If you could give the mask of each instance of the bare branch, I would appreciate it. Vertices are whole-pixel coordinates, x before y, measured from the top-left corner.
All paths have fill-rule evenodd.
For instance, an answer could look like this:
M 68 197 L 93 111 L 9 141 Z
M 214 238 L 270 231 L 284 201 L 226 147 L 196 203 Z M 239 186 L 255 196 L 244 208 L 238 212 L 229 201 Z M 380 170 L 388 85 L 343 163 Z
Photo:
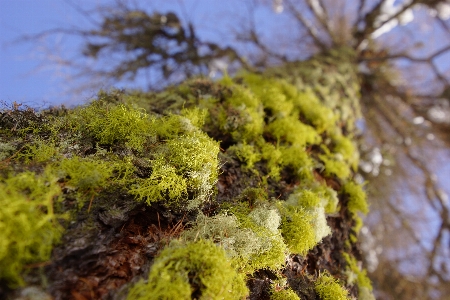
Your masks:
M 318 34 L 317 30 L 311 22 L 306 18 L 302 12 L 298 11 L 298 9 L 292 3 L 290 0 L 286 0 L 286 3 L 290 11 L 294 16 L 305 28 L 308 32 L 310 36 L 313 40 L 316 46 L 323 51 L 324 51 L 328 48 L 327 45 L 322 42 Z

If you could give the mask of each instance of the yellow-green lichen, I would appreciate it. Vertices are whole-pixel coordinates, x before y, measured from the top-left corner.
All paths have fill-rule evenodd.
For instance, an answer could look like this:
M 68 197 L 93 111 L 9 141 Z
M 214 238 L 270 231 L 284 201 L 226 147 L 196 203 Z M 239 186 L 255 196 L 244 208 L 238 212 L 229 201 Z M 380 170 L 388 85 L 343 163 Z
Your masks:
M 240 215 L 239 220 L 233 213 L 225 213 L 217 215 L 213 217 L 207 217 L 201 214 L 198 217 L 193 227 L 182 235 L 185 240 L 192 241 L 199 239 L 211 240 L 222 247 L 230 258 L 237 269 L 242 272 L 251 274 L 255 271 L 262 268 L 276 270 L 280 268 L 284 263 L 286 251 L 286 247 L 278 230 L 280 223 L 280 217 L 275 209 L 268 209 L 260 207 L 251 212 L 249 215 Z
M 140 281 L 130 289 L 127 299 L 138 300 L 148 300 L 197 299 L 201 300 L 212 299 L 222 299 L 227 300 L 244 299 L 248 294 L 248 290 L 245 284 L 244 275 L 237 273 L 228 260 L 225 251 L 210 241 L 203 240 L 199 240 L 195 242 L 181 243 L 175 240 L 159 254 L 153 265 L 147 282 Z

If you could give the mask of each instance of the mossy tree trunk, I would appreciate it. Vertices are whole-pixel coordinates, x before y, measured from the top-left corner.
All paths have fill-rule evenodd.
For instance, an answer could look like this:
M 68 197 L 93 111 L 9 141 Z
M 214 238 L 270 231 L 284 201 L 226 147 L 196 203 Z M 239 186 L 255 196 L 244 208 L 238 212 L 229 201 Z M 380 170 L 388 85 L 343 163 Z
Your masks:
M 353 178 L 359 160 L 355 123 L 359 116 L 358 95 L 359 88 L 352 51 L 344 48 L 334 50 L 305 62 L 268 70 L 263 74 L 246 74 L 214 82 L 208 79 L 194 79 L 160 93 L 120 92 L 100 93 L 97 100 L 86 106 L 73 109 L 53 109 L 40 113 L 12 108 L 1 113 L 0 178 L 2 202 L 0 239 L 5 242 L 0 249 L 1 298 L 11 299 L 27 293 L 57 299 L 250 299 L 373 299 L 370 282 L 359 265 L 361 258 L 357 237 L 362 224 L 359 214 L 368 212 L 364 190 Z

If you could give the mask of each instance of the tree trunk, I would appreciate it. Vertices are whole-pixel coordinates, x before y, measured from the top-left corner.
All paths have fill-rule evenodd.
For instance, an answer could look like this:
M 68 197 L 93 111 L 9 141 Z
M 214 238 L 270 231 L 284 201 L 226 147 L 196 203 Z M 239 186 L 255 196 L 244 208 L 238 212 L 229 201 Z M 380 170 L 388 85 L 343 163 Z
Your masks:
M 7 242 L 0 249 L 0 298 L 5 299 L 229 299 L 345 299 L 352 297 L 372 300 L 371 285 L 360 265 L 362 259 L 357 236 L 362 224 L 359 214 L 368 212 L 364 191 L 354 177 L 359 158 L 355 122 L 360 115 L 358 94 L 359 88 L 352 51 L 345 49 L 336 49 L 303 62 L 268 70 L 262 74 L 246 74 L 214 82 L 208 79 L 197 78 L 159 93 L 126 92 L 100 92 L 97 100 L 84 107 L 52 109 L 39 113 L 14 107 L 1 113 L 0 124 L 0 182 L 3 192 L 0 239 Z

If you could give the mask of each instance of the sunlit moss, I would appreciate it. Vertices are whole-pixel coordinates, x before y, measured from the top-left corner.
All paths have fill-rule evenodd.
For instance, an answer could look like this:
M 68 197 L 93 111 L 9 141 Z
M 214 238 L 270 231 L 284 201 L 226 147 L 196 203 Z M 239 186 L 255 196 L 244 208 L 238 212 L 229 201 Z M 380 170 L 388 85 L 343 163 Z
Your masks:
M 294 145 L 292 146 L 281 146 L 280 149 L 282 156 L 282 162 L 283 166 L 286 166 L 292 169 L 294 173 L 294 175 L 300 178 L 312 179 L 312 174 L 311 169 L 312 171 L 313 161 L 305 150 L 305 148 L 298 145 Z
M 357 184 L 353 181 L 349 181 L 344 184 L 342 188 L 342 192 L 348 195 L 349 200 L 347 205 L 348 209 L 351 213 L 355 214 L 360 211 L 365 214 L 369 213 L 369 209 L 367 201 L 367 196 L 361 185 Z
M 244 275 L 237 273 L 227 258 L 225 251 L 210 241 L 202 240 L 194 242 L 182 243 L 174 241 L 159 254 L 152 266 L 147 282 L 140 281 L 130 289 L 127 299 L 138 300 L 144 300 L 153 299 L 158 300 L 187 299 L 227 299 L 232 300 L 245 298 L 248 294 L 248 290 L 245 284 Z
M 302 207 L 296 206 L 285 206 L 279 202 L 278 206 L 282 217 L 281 228 L 281 232 L 285 242 L 288 246 L 290 252 L 304 255 L 317 244 L 316 239 L 316 235 L 312 224 L 314 216 Z
M 344 136 L 341 134 L 332 134 L 332 140 L 334 145 L 333 150 L 334 153 L 339 153 L 346 162 L 352 167 L 353 171 L 356 171 L 359 161 L 359 152 L 356 147 L 356 146 L 349 137 Z
M 63 159 L 58 166 L 58 175 L 63 178 L 67 178 L 66 185 L 72 188 L 77 189 L 83 192 L 92 191 L 98 188 L 102 187 L 102 188 L 106 187 L 108 179 L 112 176 L 114 166 L 110 163 L 106 161 L 86 158 L 82 158 L 75 156 L 69 159 Z
M 57 147 L 56 147 L 54 142 L 50 141 L 45 141 L 37 139 L 34 143 L 30 143 L 26 145 L 24 150 L 19 154 L 17 156 L 18 160 L 23 158 L 25 163 L 36 162 L 45 162 L 50 160 L 54 160 L 58 156 L 59 152 Z
M 130 106 L 122 104 L 112 105 L 99 100 L 93 102 L 87 106 L 75 109 L 70 115 L 71 122 L 75 128 L 95 137 L 100 144 L 110 145 L 114 143 L 122 143 L 131 148 L 137 150 L 142 151 L 148 138 L 154 135 L 152 123 L 154 121 L 141 109 L 137 109 Z
M 271 135 L 279 141 L 293 145 L 297 145 L 303 147 L 309 144 L 315 144 L 319 143 L 321 139 L 317 132 L 310 126 L 305 124 L 298 120 L 298 118 L 293 116 L 288 116 L 288 117 L 277 119 L 272 122 L 266 126 L 266 132 Z
M 277 290 L 272 291 L 270 298 L 272 300 L 300 300 L 300 297 L 290 288 L 286 289 L 284 289 L 276 291 Z
M 320 195 L 309 190 L 304 189 L 291 194 L 289 198 L 284 204 L 288 212 L 295 212 L 302 211 L 310 216 L 308 221 L 312 228 L 315 239 L 316 244 L 320 242 L 323 238 L 331 233 L 331 230 L 327 224 L 325 213 L 324 202 Z
M 355 258 L 346 253 L 343 253 L 343 257 L 344 257 L 347 263 L 347 273 L 349 274 L 353 274 L 357 277 L 353 280 L 349 280 L 348 284 L 353 284 L 355 280 L 359 290 L 366 294 L 371 294 L 371 293 L 373 289 L 371 281 L 368 277 L 365 269 L 360 269 Z
M 300 111 L 305 117 L 316 129 L 320 133 L 335 127 L 334 126 L 337 119 L 332 109 L 322 104 L 318 98 L 310 91 L 301 92 L 297 97 L 293 98 L 293 101 Z
M 24 172 L 5 179 L 0 178 L 0 278 L 6 281 L 9 286 L 13 287 L 24 284 L 21 274 L 27 264 L 40 263 L 49 260 L 53 245 L 59 241 L 63 229 L 57 220 L 58 216 L 53 212 L 53 203 L 62 192 L 53 175 L 47 171 L 41 175 L 37 175 L 32 172 Z
M 261 153 L 262 157 L 266 162 L 267 169 L 268 173 L 267 176 L 271 177 L 277 180 L 279 180 L 280 174 L 282 168 L 283 162 L 283 154 L 279 148 L 274 146 L 274 145 L 268 143 L 264 143 L 261 147 L 262 148 Z
M 339 178 L 344 180 L 349 178 L 351 174 L 350 166 L 344 161 L 341 155 L 337 154 L 338 155 L 331 154 L 331 153 L 327 151 L 327 153 L 322 155 L 319 155 L 320 160 L 322 161 L 324 165 L 324 169 L 323 171 L 326 176 L 335 176 Z M 327 149 L 324 146 L 323 149 Z
M 231 213 L 217 215 L 213 217 L 207 217 L 203 215 L 199 215 L 193 227 L 182 235 L 185 240 L 192 241 L 199 239 L 204 239 L 213 241 L 224 249 L 236 268 L 242 272 L 251 274 L 257 270 L 262 268 L 266 269 L 277 270 L 284 264 L 286 252 L 286 247 L 280 234 L 277 229 L 280 224 L 280 217 L 275 209 L 268 209 L 260 207 L 256 209 L 249 214 L 239 214 L 239 218 Z
M 239 160 L 245 163 L 245 168 L 247 169 L 251 169 L 253 168 L 255 163 L 261 160 L 261 155 L 255 146 L 247 144 L 248 143 L 239 143 L 239 144 L 232 146 L 228 149 L 229 152 L 235 154 Z
M 203 133 L 199 132 L 188 136 L 182 136 L 172 139 L 161 145 L 155 148 L 154 160 L 152 160 L 152 174 L 147 178 L 138 180 L 136 184 L 130 189 L 130 193 L 136 195 L 139 200 L 145 200 L 149 205 L 151 202 L 164 200 L 170 206 L 179 207 L 184 204 L 190 209 L 197 207 L 208 199 L 212 192 L 218 176 L 218 161 L 217 157 L 219 150 L 218 144 Z M 189 198 L 188 193 L 194 196 Z
M 315 290 L 322 300 L 351 300 L 348 296 L 348 291 L 343 287 L 339 284 L 337 280 L 327 273 L 322 273 L 318 278 L 315 284 Z

